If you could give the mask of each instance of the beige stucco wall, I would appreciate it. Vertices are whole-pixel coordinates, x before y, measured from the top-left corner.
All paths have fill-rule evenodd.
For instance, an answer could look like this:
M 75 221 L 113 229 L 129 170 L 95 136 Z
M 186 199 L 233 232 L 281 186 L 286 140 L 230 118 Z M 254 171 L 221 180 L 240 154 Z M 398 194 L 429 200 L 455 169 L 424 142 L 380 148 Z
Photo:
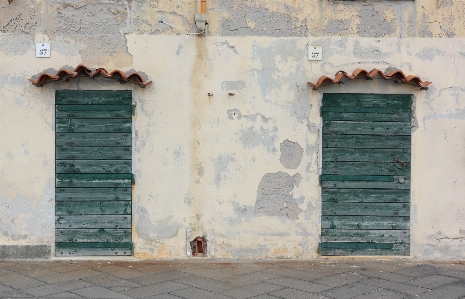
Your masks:
M 209 31 L 207 36 L 190 36 L 159 23 L 160 19 L 190 30 L 195 6 L 188 2 L 150 1 L 139 3 L 120 1 L 108 9 L 108 3 L 86 2 L 70 5 L 62 1 L 14 1 L 12 5 L 1 3 L 0 72 L 0 245 L 53 245 L 54 238 L 54 91 L 62 89 L 132 89 L 135 101 L 133 170 L 136 180 L 133 202 L 135 256 L 139 258 L 188 258 L 186 243 L 197 236 L 207 236 L 210 258 L 316 258 L 320 227 L 321 202 L 318 178 L 321 165 L 321 122 L 319 107 L 323 92 L 404 93 L 413 95 L 416 120 L 412 129 L 411 257 L 424 259 L 464 259 L 465 223 L 463 198 L 465 182 L 464 159 L 465 113 L 464 90 L 465 42 L 461 16 L 464 4 L 444 1 L 433 5 L 426 1 L 402 2 L 246 1 L 242 4 L 231 1 L 213 1 L 208 4 Z M 83 78 L 36 87 L 26 80 L 44 69 L 79 65 L 145 72 L 154 83 L 143 89 L 133 84 L 121 85 L 112 80 Z M 314 91 L 305 83 L 341 70 L 351 71 L 357 68 L 399 69 L 433 82 L 428 91 L 383 80 L 359 80 Z M 35 41 L 51 41 L 52 58 L 35 58 Z M 323 46 L 323 62 L 307 61 L 307 44 Z M 92 24 L 99 21 L 100 28 L 91 34 Z M 75 9 L 83 15 L 75 24 Z M 20 12 L 29 23 L 16 18 Z M 272 194 L 266 203 L 264 193 Z

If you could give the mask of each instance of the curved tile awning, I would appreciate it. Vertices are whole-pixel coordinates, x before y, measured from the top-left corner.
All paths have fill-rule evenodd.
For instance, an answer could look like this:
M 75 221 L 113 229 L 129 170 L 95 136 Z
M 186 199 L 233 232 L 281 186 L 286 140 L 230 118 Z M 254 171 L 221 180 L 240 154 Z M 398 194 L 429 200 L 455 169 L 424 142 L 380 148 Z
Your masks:
M 99 76 L 106 78 L 114 79 L 120 83 L 124 83 L 131 82 L 139 85 L 143 88 L 148 85 L 152 83 L 152 81 L 147 79 L 145 74 L 138 72 L 132 72 L 126 73 L 120 70 L 116 70 L 109 72 L 103 68 L 92 69 L 82 64 L 77 66 L 74 70 L 67 68 L 62 68 L 54 74 L 52 74 L 47 71 L 38 74 L 29 79 L 35 86 L 40 87 L 48 83 L 56 82 L 62 80 L 67 81 L 81 76 L 93 78 Z
M 351 75 L 344 71 L 340 71 L 336 73 L 334 79 L 327 76 L 321 76 L 316 83 L 308 82 L 309 85 L 313 87 L 314 91 L 321 87 L 337 83 L 343 83 L 348 80 L 359 79 L 364 78 L 368 80 L 371 80 L 375 78 L 380 78 L 388 80 L 392 80 L 395 82 L 408 84 L 414 86 L 420 87 L 420 89 L 427 90 L 429 86 L 432 82 L 427 81 L 423 81 L 417 76 L 410 75 L 406 76 L 401 70 L 397 70 L 391 71 L 385 74 L 381 70 L 375 69 L 369 71 L 362 69 L 355 69 Z

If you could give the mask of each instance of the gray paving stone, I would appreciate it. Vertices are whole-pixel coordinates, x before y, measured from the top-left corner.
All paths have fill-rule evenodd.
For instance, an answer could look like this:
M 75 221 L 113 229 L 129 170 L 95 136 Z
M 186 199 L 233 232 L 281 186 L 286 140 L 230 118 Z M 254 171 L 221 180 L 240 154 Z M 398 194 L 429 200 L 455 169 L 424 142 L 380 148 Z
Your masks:
M 319 273 L 311 271 L 300 270 L 296 269 L 285 268 L 279 267 L 281 268 L 275 268 L 263 271 L 263 273 L 267 274 L 271 274 L 288 277 L 301 279 L 302 280 L 310 281 L 315 280 L 321 278 L 321 276 Z
M 189 268 L 191 269 L 186 269 L 180 270 L 183 272 L 189 275 L 194 275 L 212 279 L 224 282 L 229 283 L 233 281 L 239 277 L 239 276 L 228 271 L 221 270 L 215 269 L 204 269 L 200 272 L 199 269 L 195 269 Z
M 412 276 L 408 276 L 401 274 L 385 271 L 383 267 L 383 270 L 357 270 L 356 273 L 369 277 L 374 277 L 395 282 L 399 282 L 404 283 L 413 280 Z
M 312 281 L 319 284 L 327 285 L 333 287 L 337 287 L 343 285 L 349 284 L 363 280 L 368 277 L 355 273 L 349 272 L 345 272 L 343 273 L 327 277 L 320 279 Z
M 0 284 L 0 298 L 20 297 L 24 297 L 23 298 L 27 297 L 31 298 L 31 295 L 28 294 L 10 287 Z
M 230 299 L 230 297 L 227 297 L 216 293 L 203 290 L 192 287 L 188 287 L 190 288 L 187 288 L 171 292 L 169 293 L 175 295 L 181 298 L 190 299 L 200 299 L 198 298 L 207 299 Z
M 267 293 L 268 293 L 281 289 L 283 289 L 283 287 L 275 284 L 265 283 L 257 283 L 259 284 L 255 284 L 243 286 L 238 288 L 227 291 L 222 293 L 223 295 L 239 299 L 250 298 Z
M 99 286 L 110 288 L 111 287 L 120 287 L 133 288 L 142 286 L 142 285 L 134 282 L 117 277 L 107 274 L 100 274 L 102 275 L 97 275 L 89 277 L 81 278 L 81 280 L 83 280 Z
M 136 278 L 128 279 L 130 281 L 138 284 L 145 285 L 157 284 L 158 283 L 185 278 L 190 276 L 190 275 L 180 271 L 170 271 L 168 272 L 157 273 L 149 274 L 144 274 L 144 276 L 141 276 Z
M 331 287 L 329 286 L 315 283 L 292 278 L 282 277 L 284 278 L 277 278 L 269 281 L 267 282 L 282 286 L 295 289 L 302 291 L 315 293 L 330 289 Z
M 35 287 L 44 285 L 46 284 L 42 282 L 33 278 L 28 277 L 21 274 L 16 273 L 12 273 L 8 275 L 4 275 L 0 276 L 0 283 L 17 289 L 22 289 L 31 287 Z
M 370 278 L 360 282 L 362 283 L 370 285 L 375 286 L 389 290 L 397 291 L 403 293 L 412 295 L 416 295 L 429 291 L 429 289 L 410 285 L 406 284 L 398 283 L 377 278 Z
M 75 290 L 72 292 L 77 294 L 86 298 L 99 298 L 118 299 L 131 299 L 134 297 L 127 296 L 105 288 L 98 286 L 92 286 L 92 287 Z
M 16 270 L 15 272 L 19 273 L 26 276 L 34 278 L 42 277 L 51 275 L 58 274 L 58 272 L 52 270 L 47 268 L 45 269 L 40 268 L 36 269 L 24 269 Z
M 449 285 L 439 288 L 435 289 L 429 292 L 424 293 L 420 295 L 420 298 L 433 299 L 456 299 L 461 298 L 465 296 L 465 288 L 464 286 L 456 285 Z
M 73 281 L 67 281 L 58 283 L 48 284 L 38 287 L 22 290 L 26 293 L 36 296 L 47 296 L 52 294 L 56 294 L 64 292 L 67 292 L 78 289 L 92 286 L 90 283 L 78 280 Z
M 172 294 L 168 293 L 164 294 L 162 294 L 151 297 L 149 298 L 154 299 L 182 299 L 182 297 L 176 296 Z
M 321 295 L 315 294 L 314 294 L 297 290 L 286 288 L 288 289 L 284 289 L 272 292 L 270 294 L 275 296 L 279 298 L 294 299 L 325 299 L 329 298 Z
M 44 282 L 49 284 L 54 283 L 69 281 L 80 279 L 101 274 L 100 272 L 95 271 L 91 269 L 83 269 L 79 271 L 60 273 L 59 273 L 47 276 L 39 277 L 35 278 L 37 279 Z
M 196 276 L 191 276 L 184 278 L 175 281 L 193 287 L 213 292 L 222 292 L 238 287 L 236 286 L 231 284 L 227 284 L 219 281 L 211 280 L 212 279 Z
M 411 281 L 407 282 L 408 284 L 431 289 L 437 288 L 444 285 L 449 284 L 460 281 L 460 279 L 458 278 L 449 277 L 440 275 L 432 275 L 424 277 Z
M 395 273 L 397 273 L 409 276 L 416 277 L 420 277 L 432 275 L 437 273 L 440 270 L 436 267 L 428 264 L 424 264 L 422 265 L 416 265 L 409 267 L 403 268 L 395 271 Z
M 368 294 L 363 295 L 355 297 L 354 299 L 412 299 L 417 298 L 411 295 L 406 294 L 402 294 L 391 290 L 387 290 L 381 289 Z
M 166 281 L 166 282 L 149 285 L 137 288 L 134 288 L 127 291 L 121 292 L 124 294 L 136 298 L 145 298 L 151 296 L 159 295 L 160 294 L 167 293 L 182 289 L 187 288 L 187 286 L 173 281 Z
M 230 283 L 237 286 L 243 286 L 251 284 L 253 284 L 261 282 L 267 282 L 272 279 L 277 278 L 282 276 L 271 273 L 270 272 L 260 271 L 261 272 L 256 272 L 250 273 L 236 277 L 230 281 L 227 281 Z
M 108 266 L 103 266 L 97 269 L 95 269 L 99 272 L 107 273 L 108 274 L 125 279 L 140 277 L 146 275 L 146 273 L 142 273 L 133 269 L 128 267 L 124 267 L 116 265 L 106 265 Z
M 345 285 L 343 286 L 328 290 L 327 291 L 321 292 L 321 294 L 331 298 L 340 299 L 347 299 L 366 294 L 373 292 L 379 289 L 379 288 L 372 286 L 364 284 L 359 283 L 355 283 L 353 284 Z
M 70 292 L 63 292 L 61 293 L 48 295 L 46 298 L 53 298 L 57 299 L 62 298 L 75 298 L 80 299 L 85 297 L 83 297 L 78 295 Z

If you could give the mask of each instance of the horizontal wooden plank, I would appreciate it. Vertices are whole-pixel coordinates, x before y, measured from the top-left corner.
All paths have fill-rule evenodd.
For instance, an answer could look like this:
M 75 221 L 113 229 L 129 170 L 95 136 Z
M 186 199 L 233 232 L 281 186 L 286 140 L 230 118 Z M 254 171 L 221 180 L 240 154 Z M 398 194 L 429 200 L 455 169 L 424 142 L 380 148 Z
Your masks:
M 401 108 L 411 108 L 411 95 L 375 94 L 361 94 L 333 93 L 331 94 L 326 92 L 323 96 L 322 103 L 323 107 L 331 106 L 350 107 L 378 107 Z
M 410 110 L 404 109 L 400 109 L 400 114 L 392 113 L 362 113 L 340 112 L 336 112 L 322 111 L 322 117 L 324 121 L 356 121 L 379 122 L 401 122 L 410 123 L 411 119 Z M 329 108 L 336 108 L 334 107 L 326 107 Z
M 132 174 L 56 174 L 56 188 L 67 187 L 89 187 L 93 188 L 108 187 L 132 187 Z
M 104 118 L 102 119 L 56 119 L 56 132 L 59 133 L 112 133 L 116 132 L 123 133 L 132 133 L 132 119 L 114 119 Z
M 329 135 L 333 134 L 342 135 L 372 135 L 407 136 L 411 135 L 411 128 L 410 123 L 400 122 L 360 122 L 338 121 L 323 121 L 323 135 Z
M 375 203 L 388 202 L 410 202 L 410 190 L 374 189 L 322 189 L 322 201 L 325 202 L 343 203 L 358 202 L 364 202 L 366 203 L 371 202 Z
M 356 175 L 334 174 L 324 174 L 320 175 L 320 180 L 323 181 L 361 181 L 384 182 L 396 182 L 400 183 L 404 182 L 407 177 L 405 176 L 380 175 L 368 175 L 360 174 Z
M 110 201 L 114 200 L 125 201 L 130 201 L 132 194 L 132 190 L 129 186 L 125 188 L 55 188 L 55 202 L 64 201 L 95 201 L 93 200 L 102 201 Z
M 55 241 L 58 242 L 131 242 L 131 229 L 57 229 L 55 233 Z
M 365 149 L 343 148 L 322 148 L 322 154 L 323 162 L 330 161 L 334 161 L 361 162 L 365 161 L 368 162 L 394 162 L 396 158 L 401 161 L 406 163 L 410 162 L 410 149 Z
M 390 136 L 368 135 L 327 135 L 322 137 L 322 144 L 324 148 L 358 148 L 381 149 L 410 149 L 411 143 L 410 136 Z
M 77 147 L 62 146 L 60 147 L 56 147 L 56 159 L 59 160 L 99 160 L 132 160 L 132 146 L 124 147 L 106 147 L 102 146 L 98 147 Z
M 131 209 L 131 201 L 57 201 L 55 204 L 55 216 L 70 215 L 130 215 L 132 210 Z
M 398 181 L 337 181 L 325 180 L 321 181 L 321 187 L 331 189 L 329 188 L 342 189 L 395 189 L 410 190 L 410 180 L 406 178 L 402 184 Z
M 320 254 L 325 255 L 352 256 L 364 256 L 383 255 L 390 256 L 388 255 L 408 256 L 410 253 L 410 245 L 407 243 L 396 243 L 392 244 L 388 243 L 356 243 L 340 242 L 336 243 L 328 242 L 320 243 Z
M 342 203 L 322 202 L 322 216 L 336 215 L 343 216 L 410 216 L 410 203 Z
M 409 176 L 410 172 L 410 163 L 400 164 L 402 163 L 392 161 L 387 163 L 371 162 L 324 162 L 322 169 L 322 174 L 361 175 L 360 174 L 366 175 L 370 175 L 375 176 L 380 175 L 384 176 L 387 175 L 395 176 L 393 175 L 404 176 Z
M 367 230 L 369 229 L 373 230 L 378 229 L 384 230 L 391 229 L 396 229 L 405 230 L 410 228 L 410 217 L 396 217 L 374 216 L 322 216 L 321 225 L 322 229 L 334 229 L 355 230 L 362 229 Z
M 56 160 L 56 173 L 131 173 L 132 169 L 132 160 Z
M 80 91 L 72 90 L 57 90 L 55 94 L 55 104 L 60 105 L 64 105 L 68 104 L 77 105 L 89 104 L 96 105 L 132 105 L 132 91 L 128 90 L 78 90 Z
M 361 242 L 390 243 L 410 243 L 410 230 L 354 230 L 332 229 L 321 229 L 321 242 Z
M 129 256 L 133 255 L 133 249 L 123 248 L 74 248 L 76 249 L 70 248 L 56 248 L 55 255 L 59 257 L 85 256 Z
M 133 243 L 131 242 L 55 242 L 56 248 L 111 248 L 116 248 L 114 247 L 123 248 L 127 248 L 132 249 L 133 247 Z
M 92 146 L 96 147 L 101 146 L 122 146 L 127 147 L 132 146 L 132 137 L 131 133 L 56 133 L 56 146 Z
M 55 216 L 55 229 L 73 228 L 88 229 L 96 228 L 100 229 L 106 228 L 131 229 L 131 215 L 82 215 L 76 216 L 72 215 L 70 216 Z
M 56 110 L 55 115 L 56 119 L 69 118 L 75 118 L 98 119 L 112 118 L 123 119 L 132 119 L 132 105 L 56 105 Z

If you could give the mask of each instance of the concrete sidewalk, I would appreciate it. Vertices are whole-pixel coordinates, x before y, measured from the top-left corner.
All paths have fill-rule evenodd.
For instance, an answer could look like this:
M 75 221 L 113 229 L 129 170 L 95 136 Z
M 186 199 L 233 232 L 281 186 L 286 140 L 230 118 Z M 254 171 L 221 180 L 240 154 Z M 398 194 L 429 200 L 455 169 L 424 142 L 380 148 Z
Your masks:
M 287 298 L 348 298 L 364 299 L 369 298 L 437 298 L 441 299 L 458 298 L 465 298 L 465 264 L 457 263 L 420 262 L 408 260 L 320 259 L 312 261 L 239 261 L 225 262 L 216 260 L 174 261 L 0 261 L 0 298 L 109 298 L 113 299 L 146 298 L 172 299 L 187 298 L 203 299 L 248 298 L 264 299 Z

